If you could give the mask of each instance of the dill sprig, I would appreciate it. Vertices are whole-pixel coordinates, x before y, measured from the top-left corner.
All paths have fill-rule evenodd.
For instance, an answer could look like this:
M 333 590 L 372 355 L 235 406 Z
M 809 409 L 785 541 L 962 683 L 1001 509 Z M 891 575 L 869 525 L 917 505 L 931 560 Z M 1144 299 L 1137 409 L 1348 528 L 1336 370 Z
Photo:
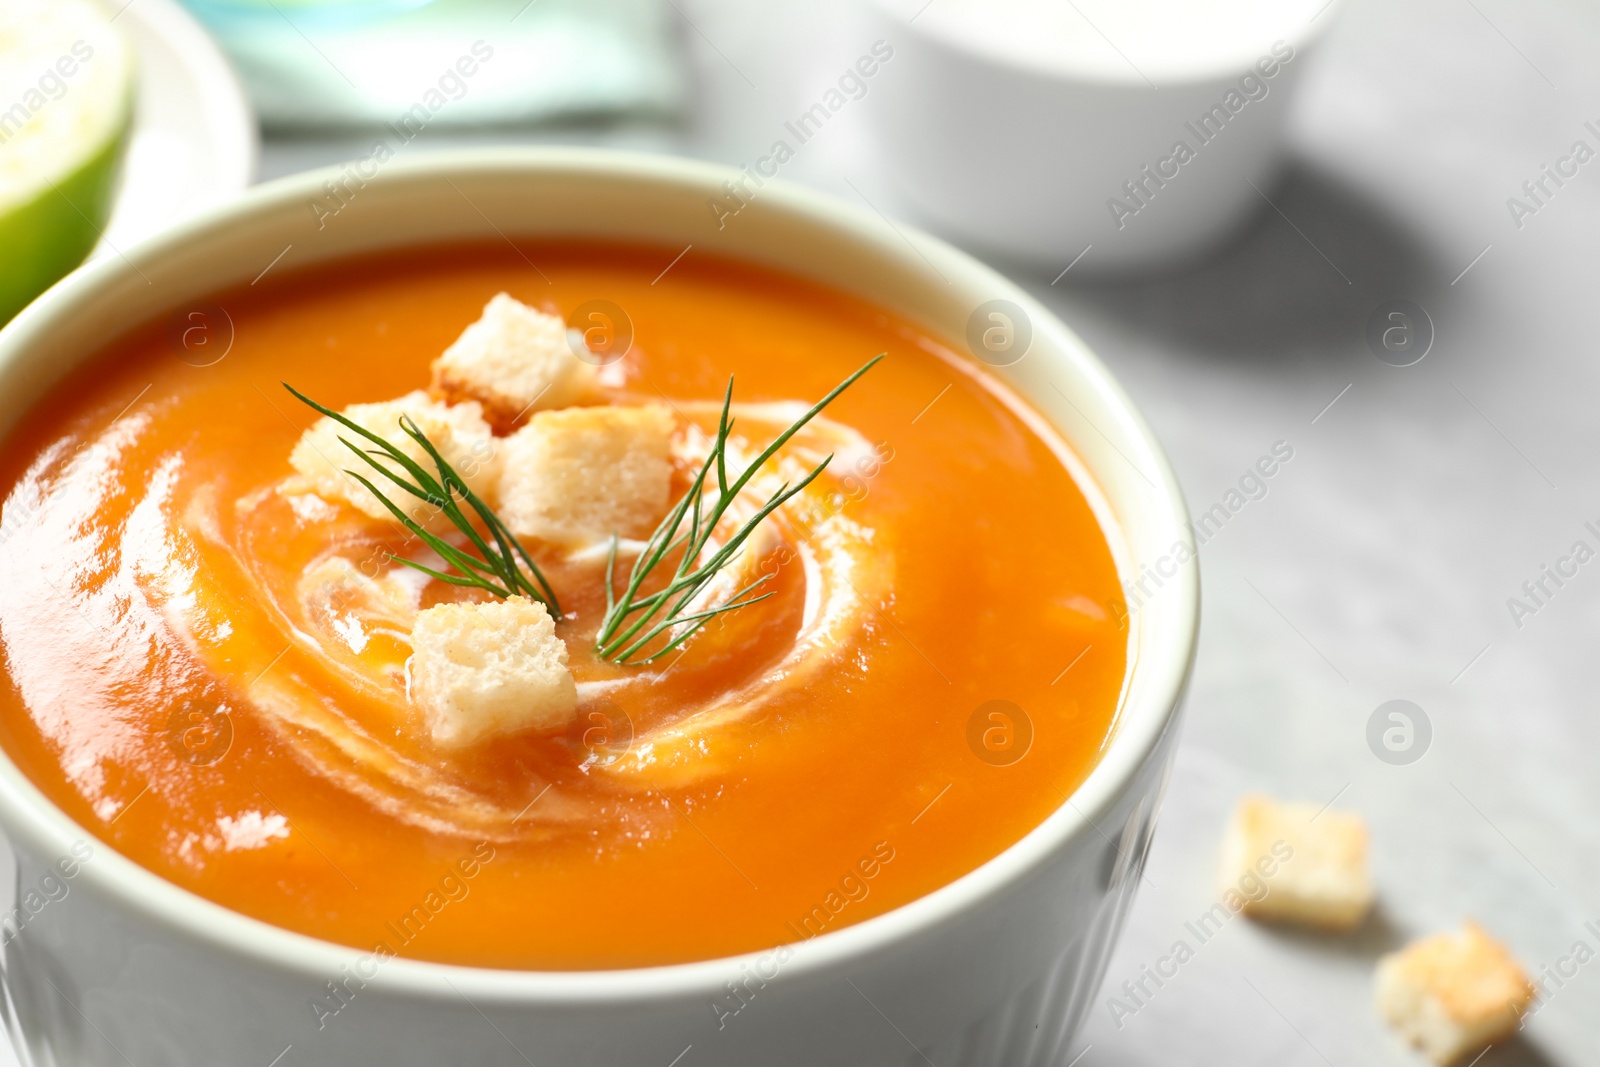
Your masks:
M 733 381 L 730 376 L 715 438 L 707 456 L 687 490 L 656 529 L 633 564 L 626 587 L 619 599 L 615 594 L 614 573 L 619 539 L 613 535 L 606 568 L 607 608 L 596 637 L 596 649 L 600 658 L 626 665 L 646 664 L 678 648 L 713 617 L 762 601 L 773 593 L 753 594 L 773 576 L 766 573 L 717 606 L 692 612 L 686 609 L 737 553 L 760 523 L 819 476 L 833 458 L 831 454 L 795 484 L 785 483 L 716 550 L 702 559 L 719 522 L 762 465 L 832 401 L 885 356 L 881 353 L 854 372 L 773 440 L 731 483 L 728 478 L 727 453 L 733 421 L 730 417 Z M 682 551 L 671 577 L 659 591 L 640 596 L 642 584 L 675 552 Z M 634 660 L 655 638 L 676 628 L 680 630 L 663 647 Z M 715 471 L 715 498 L 706 511 L 707 481 Z
M 557 600 L 543 574 L 502 520 L 478 497 L 409 416 L 400 416 L 399 425 L 424 451 L 437 469 L 432 473 L 388 441 L 283 383 L 285 388 L 300 401 L 378 447 L 365 449 L 342 435 L 339 440 L 368 465 L 400 489 L 439 510 L 464 537 L 477 554 L 459 548 L 425 529 L 361 474 L 351 470 L 344 471 L 370 491 L 408 531 L 455 568 L 457 574 L 444 573 L 392 553 L 390 559 L 452 585 L 480 588 L 502 598 L 520 594 L 545 604 L 554 620 L 562 619 Z M 456 498 L 469 505 L 493 540 L 492 546 L 478 531 Z M 391 468 L 383 460 L 399 465 L 400 471 Z

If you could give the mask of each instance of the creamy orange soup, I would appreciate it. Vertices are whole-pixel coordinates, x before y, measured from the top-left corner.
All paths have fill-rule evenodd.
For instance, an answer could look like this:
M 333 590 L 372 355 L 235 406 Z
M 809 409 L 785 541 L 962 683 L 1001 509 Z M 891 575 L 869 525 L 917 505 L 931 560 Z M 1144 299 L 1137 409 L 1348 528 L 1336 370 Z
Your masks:
M 1128 655 L 1116 570 L 1097 518 L 1064 462 L 1065 448 L 1019 400 L 943 340 L 884 310 L 807 282 L 692 252 L 658 278 L 676 250 L 568 244 L 495 244 L 377 257 L 296 274 L 285 269 L 117 340 L 40 402 L 6 442 L 1 460 L 0 633 L 5 653 L 0 742 L 52 801 L 112 847 L 190 891 L 268 923 L 386 955 L 509 968 L 580 969 L 665 964 L 766 948 L 840 929 L 929 893 L 983 863 L 1036 827 L 1090 772 L 1113 728 Z M 757 447 L 874 354 L 888 354 L 792 443 L 799 461 L 835 453 L 824 476 L 776 515 L 744 564 L 770 574 L 771 599 L 723 617 L 657 663 L 624 667 L 595 658 L 592 641 L 604 603 L 603 558 L 529 544 L 567 613 L 558 626 L 578 689 L 577 719 L 568 730 L 503 734 L 458 750 L 434 746 L 407 698 L 407 628 L 373 593 L 417 547 L 401 527 L 339 503 L 282 491 L 294 442 L 316 417 L 280 386 L 285 381 L 335 409 L 428 387 L 430 363 L 500 290 L 562 316 L 595 299 L 626 309 L 634 341 L 589 403 L 668 403 L 688 440 L 715 423 L 715 403 L 733 374 L 738 431 Z M 426 581 L 422 604 L 486 595 Z M 691 473 L 678 456 L 674 494 Z

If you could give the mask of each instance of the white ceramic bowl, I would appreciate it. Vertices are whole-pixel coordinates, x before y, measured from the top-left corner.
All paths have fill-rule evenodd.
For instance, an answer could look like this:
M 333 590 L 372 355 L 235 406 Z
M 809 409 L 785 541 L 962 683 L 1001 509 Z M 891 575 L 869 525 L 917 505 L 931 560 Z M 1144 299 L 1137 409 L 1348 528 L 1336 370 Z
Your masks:
M 1139 15 L 1152 19 L 1167 5 L 1203 13 L 1204 4 L 1122 3 L 1118 12 L 1095 11 L 1093 24 L 1079 5 L 950 3 L 939 0 L 864 0 L 872 35 L 891 42 L 895 54 L 875 80 L 866 109 L 884 170 L 933 226 L 957 239 L 1060 271 L 1070 263 L 1077 274 L 1164 270 L 1207 251 L 1254 211 L 1269 210 L 1263 198 L 1284 155 L 1286 105 L 1338 3 L 1318 11 L 1316 0 L 1283 0 L 1282 11 L 1259 13 L 1248 24 L 1215 26 L 1190 48 L 1139 49 L 1127 39 L 1138 37 Z M 1033 37 L 1004 27 L 1007 7 L 1031 7 L 1037 23 Z M 1087 39 L 1075 49 L 1053 47 L 1043 26 Z M 1244 2 L 1215 5 L 1215 22 Z
M 77 844 L 93 854 L 4 948 L 6 983 L 40 1064 L 229 1067 L 475 1064 L 638 1065 L 700 1065 L 937 1063 L 942 1067 L 1057 1064 L 1094 993 L 1139 877 L 1175 738 L 1178 710 L 1195 646 L 1199 579 L 1193 560 L 1175 568 L 1156 597 L 1132 617 L 1129 673 L 1116 734 L 1100 763 L 1063 809 L 983 867 L 904 907 L 799 945 L 780 964 L 773 952 L 656 968 L 586 973 L 509 972 L 394 959 L 372 974 L 362 952 L 275 928 L 192 895 L 124 858 L 56 808 L 0 753 L 0 822 L 19 852 L 20 886 L 32 887 Z M 1103 496 L 1104 518 L 1126 576 L 1164 559 L 1188 536 L 1184 506 L 1165 458 L 1127 399 L 1077 337 L 1019 288 L 947 245 L 803 189 L 773 183 L 720 231 L 706 203 L 735 172 L 687 161 L 576 150 L 494 150 L 390 163 L 321 231 L 309 207 L 329 173 L 288 177 L 145 245 L 72 274 L 0 332 L 0 434 L 64 372 L 116 335 L 220 289 L 248 283 L 292 245 L 280 269 L 443 239 L 560 235 L 626 238 L 733 255 L 814 278 L 895 309 L 954 339 L 964 337 L 974 309 L 998 298 L 1030 322 L 1032 343 L 1021 359 L 997 372 L 1064 433 Z M 311 1002 L 353 973 L 350 1006 L 319 1024 Z M 745 1009 L 718 1021 L 728 981 L 756 992 Z

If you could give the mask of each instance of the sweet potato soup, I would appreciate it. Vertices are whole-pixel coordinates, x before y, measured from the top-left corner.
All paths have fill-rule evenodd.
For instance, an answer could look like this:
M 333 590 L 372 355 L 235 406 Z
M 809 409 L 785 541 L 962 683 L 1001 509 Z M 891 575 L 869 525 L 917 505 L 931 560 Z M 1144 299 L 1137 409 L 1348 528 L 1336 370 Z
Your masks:
M 1059 807 L 1097 761 L 1115 722 L 1128 656 L 1114 557 L 1062 441 L 977 363 L 897 316 L 821 286 L 691 252 L 664 272 L 676 249 L 501 242 L 379 257 L 296 273 L 288 260 L 258 282 L 118 339 L 38 404 L 3 446 L 0 536 L 0 742 L 31 779 L 68 814 L 121 853 L 196 894 L 272 924 L 376 953 L 499 968 L 586 969 L 666 964 L 776 947 L 849 926 L 934 891 L 1003 851 Z M 807 410 L 883 353 L 818 413 Z

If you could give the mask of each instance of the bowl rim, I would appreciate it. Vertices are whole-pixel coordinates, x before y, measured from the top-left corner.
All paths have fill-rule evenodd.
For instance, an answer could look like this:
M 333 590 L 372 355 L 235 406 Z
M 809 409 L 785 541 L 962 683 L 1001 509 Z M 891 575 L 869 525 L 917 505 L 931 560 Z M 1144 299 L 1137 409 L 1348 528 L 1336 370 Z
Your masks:
M 1026 835 L 981 865 L 932 891 L 887 912 L 788 946 L 793 952 L 778 977 L 799 979 L 882 953 L 959 916 L 1022 881 L 1077 836 L 1100 832 L 1096 819 L 1128 791 L 1176 720 L 1195 656 L 1199 617 L 1198 558 L 1184 561 L 1148 610 L 1171 616 L 1176 626 L 1164 647 L 1141 647 L 1134 671 L 1150 678 L 1138 707 L 1123 706 L 1102 757 L 1069 797 Z M 74 842 L 92 842 L 94 857 L 82 863 L 74 880 L 172 934 L 243 962 L 317 984 L 374 954 L 272 925 L 195 894 L 136 863 L 55 806 L 0 747 L 0 829 L 45 857 L 66 856 Z M 1050 333 L 1063 363 L 1104 405 L 1094 414 L 1112 422 L 1138 445 L 1139 470 L 1154 475 L 1165 530 L 1158 541 L 1187 539 L 1189 515 L 1174 473 L 1152 432 L 1103 364 L 1057 317 L 1013 281 L 937 238 L 807 187 L 769 180 L 756 206 L 783 213 L 908 263 L 918 259 L 935 273 L 982 282 L 985 288 L 1019 304 L 1033 320 L 1036 335 Z M 599 970 L 518 970 L 450 964 L 402 957 L 385 958 L 363 989 L 431 1000 L 466 996 L 481 1002 L 527 1006 L 610 1006 L 723 994 L 723 982 L 782 950 L 776 945 L 735 955 L 656 966 Z M 249 218 L 265 219 L 322 193 L 323 182 L 342 172 L 337 165 L 273 180 L 115 256 L 103 257 L 65 277 L 0 330 L 0 367 L 39 357 L 53 328 L 147 262 L 198 244 L 229 241 L 228 230 Z M 674 157 L 591 148 L 499 147 L 436 152 L 392 162 L 375 181 L 418 184 L 507 173 L 605 177 L 716 192 L 741 173 L 731 167 Z

